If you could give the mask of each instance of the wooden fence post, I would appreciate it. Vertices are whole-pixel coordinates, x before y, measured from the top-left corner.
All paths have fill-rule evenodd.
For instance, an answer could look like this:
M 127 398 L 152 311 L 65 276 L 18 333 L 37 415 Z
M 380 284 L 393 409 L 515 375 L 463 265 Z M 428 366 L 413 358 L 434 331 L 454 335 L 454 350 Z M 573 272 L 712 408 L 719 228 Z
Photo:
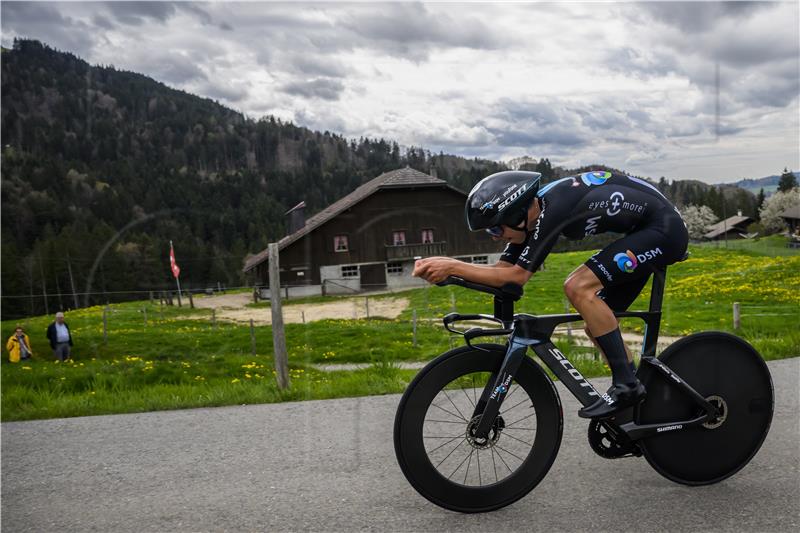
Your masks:
M 251 348 L 251 352 L 254 357 L 256 354 L 256 342 L 255 333 L 254 322 L 252 318 L 250 320 L 250 326 Z
M 365 304 L 366 314 L 366 318 L 368 318 L 370 317 L 369 304 L 369 298 L 367 297 L 365 297 Z
M 740 302 L 733 302 L 733 328 L 736 330 L 740 328 L 741 317 L 740 312 Z
M 274 361 L 277 381 L 280 389 L 285 389 L 289 387 L 288 359 L 282 310 L 279 270 L 279 249 L 277 243 L 269 243 L 268 248 L 269 281 L 274 353 Z
M 212 327 L 215 331 L 217 328 L 216 315 L 215 308 L 212 308 L 211 313 L 212 313 L 211 316 Z
M 190 291 L 188 291 L 189 301 L 191 310 L 192 309 L 194 309 L 194 306 L 192 292 Z
M 144 327 L 147 327 L 148 324 L 147 319 L 147 308 L 143 306 L 142 311 L 143 315 Z

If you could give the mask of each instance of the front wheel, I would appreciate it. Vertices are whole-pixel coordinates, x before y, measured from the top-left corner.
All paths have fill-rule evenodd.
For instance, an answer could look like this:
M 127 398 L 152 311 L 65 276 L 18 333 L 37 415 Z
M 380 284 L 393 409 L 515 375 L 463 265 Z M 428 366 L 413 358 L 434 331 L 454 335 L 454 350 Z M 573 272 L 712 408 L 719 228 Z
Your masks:
M 480 345 L 484 350 L 462 347 L 443 354 L 423 368 L 406 390 L 398 407 L 394 429 L 395 452 L 402 471 L 411 484 L 421 495 L 441 507 L 460 512 L 486 512 L 506 506 L 524 496 L 538 484 L 552 465 L 560 445 L 563 423 L 560 401 L 553 383 L 539 366 L 529 358 L 525 358 L 509 387 L 499 413 L 487 438 L 479 439 L 472 432 L 481 418 L 474 412 L 487 383 L 492 382 L 502 364 L 506 349 L 498 345 Z
M 718 482 L 734 474 L 746 465 L 758 451 L 768 433 L 773 413 L 774 395 L 771 377 L 765 362 L 752 346 L 736 336 L 720 332 L 705 332 L 686 337 L 671 345 L 658 358 L 708 401 L 715 405 L 721 414 L 718 418 L 697 427 L 672 431 L 644 439 L 640 443 L 647 461 L 661 474 L 671 480 L 688 485 L 704 485 Z M 703 411 L 689 397 L 656 370 L 649 369 L 641 376 L 647 390 L 647 398 L 639 408 L 637 422 L 641 424 L 668 423 L 698 417 Z

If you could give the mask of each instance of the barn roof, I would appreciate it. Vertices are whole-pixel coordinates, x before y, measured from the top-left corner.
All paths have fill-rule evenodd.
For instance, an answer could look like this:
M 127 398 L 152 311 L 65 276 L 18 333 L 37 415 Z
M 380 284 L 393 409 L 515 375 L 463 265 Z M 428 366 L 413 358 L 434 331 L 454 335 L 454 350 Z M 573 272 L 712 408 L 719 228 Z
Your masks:
M 278 241 L 280 251 L 346 210 L 370 196 L 379 190 L 386 189 L 414 188 L 423 187 L 448 187 L 464 195 L 464 193 L 449 185 L 446 181 L 411 168 L 407 167 L 387 172 L 382 174 L 357 188 L 351 193 L 343 197 L 308 219 L 304 227 Z M 268 259 L 268 248 L 246 259 L 244 267 L 244 273 L 249 271 Z
M 780 217 L 786 219 L 800 219 L 800 203 L 795 205 L 784 211 L 779 214 Z
M 750 217 L 737 215 L 728 218 L 709 227 L 707 233 L 702 236 L 705 238 L 712 239 L 722 235 L 730 231 L 742 231 L 745 229 L 745 225 L 750 223 L 754 220 Z

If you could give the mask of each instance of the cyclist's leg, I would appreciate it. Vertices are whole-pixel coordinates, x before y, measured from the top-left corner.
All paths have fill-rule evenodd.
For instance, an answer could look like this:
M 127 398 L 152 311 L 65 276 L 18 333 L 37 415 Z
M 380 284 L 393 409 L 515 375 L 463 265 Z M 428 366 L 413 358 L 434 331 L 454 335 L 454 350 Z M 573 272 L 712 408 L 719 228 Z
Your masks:
M 596 274 L 585 265 L 581 265 L 565 282 L 565 293 L 585 321 L 590 338 L 599 347 L 612 371 L 612 379 L 615 386 L 636 386 L 636 378 L 629 362 L 630 355 L 622 339 L 618 321 L 614 315 L 614 311 L 599 295 L 603 287 L 602 283 Z M 643 284 L 639 284 L 634 288 L 640 290 Z M 632 302 L 636 294 L 628 299 Z
M 686 245 L 679 239 L 671 239 L 663 232 L 647 227 L 614 242 L 593 256 L 570 276 L 565 285 L 565 290 L 570 300 L 585 320 L 589 330 L 604 353 L 611 369 L 613 385 L 602 401 L 582 409 L 579 415 L 587 417 L 598 417 L 609 416 L 621 409 L 638 401 L 644 396 L 643 388 L 636 378 L 613 311 L 625 309 L 632 303 L 646 283 L 654 267 L 662 267 L 675 261 L 682 256 Z

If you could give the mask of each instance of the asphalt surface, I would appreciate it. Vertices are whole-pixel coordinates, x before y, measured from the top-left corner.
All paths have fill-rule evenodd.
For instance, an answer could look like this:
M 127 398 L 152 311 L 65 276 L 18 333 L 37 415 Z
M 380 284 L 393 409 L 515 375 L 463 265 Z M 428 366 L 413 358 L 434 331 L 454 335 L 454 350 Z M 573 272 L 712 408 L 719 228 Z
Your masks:
M 525 499 L 491 514 L 465 515 L 440 509 L 417 494 L 402 476 L 393 452 L 392 426 L 399 395 L 349 399 L 78 418 L 2 424 L 2 530 L 11 532 L 86 531 L 483 531 L 797 531 L 800 527 L 800 358 L 769 363 L 776 390 L 776 407 L 772 428 L 761 450 L 741 472 L 717 485 L 694 488 L 675 484 L 657 474 L 643 459 L 604 460 L 593 453 L 586 442 L 586 421 L 577 418 L 578 403 L 559 385 L 566 418 L 561 452 L 546 478 Z

